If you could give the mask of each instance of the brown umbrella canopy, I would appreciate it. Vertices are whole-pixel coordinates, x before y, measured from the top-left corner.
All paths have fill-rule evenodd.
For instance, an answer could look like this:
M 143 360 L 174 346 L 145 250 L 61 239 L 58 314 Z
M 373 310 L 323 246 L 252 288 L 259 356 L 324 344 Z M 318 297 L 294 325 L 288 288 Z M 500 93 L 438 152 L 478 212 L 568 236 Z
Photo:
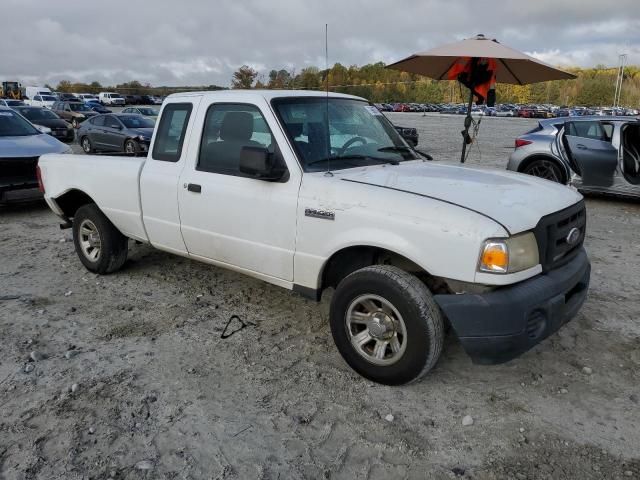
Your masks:
M 435 48 L 424 52 L 415 54 L 388 66 L 390 68 L 426 76 L 439 80 L 447 80 L 450 68 L 461 58 L 492 58 L 497 60 L 496 82 L 500 83 L 517 84 L 521 85 L 546 81 L 570 79 L 577 78 L 573 75 L 555 68 L 523 53 L 506 46 L 493 39 L 485 38 L 482 34 L 478 36 Z

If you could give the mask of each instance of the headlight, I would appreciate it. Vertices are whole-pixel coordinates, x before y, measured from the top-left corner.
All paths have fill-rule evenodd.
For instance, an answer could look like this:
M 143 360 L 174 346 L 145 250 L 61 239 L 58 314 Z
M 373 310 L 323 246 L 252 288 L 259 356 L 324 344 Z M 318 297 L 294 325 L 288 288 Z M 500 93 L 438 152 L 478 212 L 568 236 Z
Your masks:
M 532 232 L 528 232 L 505 239 L 489 239 L 484 242 L 480 252 L 480 256 L 478 264 L 478 270 L 482 272 L 493 273 L 515 273 L 535 266 L 539 264 L 539 253 L 536 239 Z

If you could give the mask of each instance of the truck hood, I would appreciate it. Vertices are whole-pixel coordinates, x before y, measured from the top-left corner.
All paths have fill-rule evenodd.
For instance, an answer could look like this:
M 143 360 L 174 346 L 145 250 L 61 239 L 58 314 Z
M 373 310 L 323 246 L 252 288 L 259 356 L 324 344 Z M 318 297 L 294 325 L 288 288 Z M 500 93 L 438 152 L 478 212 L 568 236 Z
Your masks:
M 475 212 L 492 219 L 504 227 L 511 235 L 534 228 L 541 217 L 568 207 L 580 201 L 581 195 L 568 187 L 532 176 L 505 171 L 485 170 L 474 168 L 419 162 L 406 162 L 396 165 L 373 166 L 355 170 L 334 171 L 335 177 L 342 180 L 366 184 L 376 188 L 384 188 L 450 203 Z

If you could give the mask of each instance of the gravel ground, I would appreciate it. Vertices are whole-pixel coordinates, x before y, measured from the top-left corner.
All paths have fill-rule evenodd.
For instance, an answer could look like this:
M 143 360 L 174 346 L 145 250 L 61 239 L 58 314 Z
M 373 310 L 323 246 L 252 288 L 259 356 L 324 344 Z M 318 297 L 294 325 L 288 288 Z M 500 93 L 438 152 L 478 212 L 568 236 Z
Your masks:
M 103 278 L 85 271 L 74 253 L 69 231 L 60 231 L 55 218 L 42 203 L 11 206 L 0 211 L 0 479 L 88 479 L 357 478 L 590 479 L 640 478 L 640 330 L 639 319 L 640 204 L 588 197 L 588 249 L 593 266 L 590 296 L 578 316 L 558 333 L 508 365 L 473 366 L 453 335 L 447 338 L 445 352 L 434 370 L 417 384 L 393 388 L 369 383 L 350 370 L 334 348 L 327 322 L 329 292 L 319 305 L 279 288 L 243 276 L 133 244 L 125 270 Z M 399 124 L 417 126 L 421 136 L 421 146 L 440 161 L 457 161 L 462 116 L 398 114 L 389 116 Z M 482 158 L 474 147 L 468 163 L 503 169 L 515 137 L 536 123 L 529 120 L 487 118 L 482 123 L 479 144 Z

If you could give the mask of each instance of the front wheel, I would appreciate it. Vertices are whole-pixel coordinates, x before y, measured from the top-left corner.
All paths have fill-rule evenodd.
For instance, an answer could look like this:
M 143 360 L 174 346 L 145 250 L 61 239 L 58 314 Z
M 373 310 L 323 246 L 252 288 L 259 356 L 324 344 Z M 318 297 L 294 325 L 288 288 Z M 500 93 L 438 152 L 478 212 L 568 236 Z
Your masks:
M 559 183 L 564 183 L 564 178 L 560 168 L 553 160 L 540 159 L 530 162 L 522 172 L 523 173 Z
M 429 290 L 418 278 L 396 267 L 385 265 L 365 267 L 349 275 L 340 282 L 332 298 L 330 314 L 331 331 L 337 347 L 346 362 L 357 372 L 364 377 L 379 383 L 389 385 L 400 385 L 419 379 L 433 368 L 441 354 L 444 338 L 444 323 L 442 315 Z
M 126 260 L 128 251 L 128 240 L 110 221 L 95 204 L 88 204 L 79 208 L 73 218 L 73 238 L 76 251 L 82 263 L 88 270 L 100 274 L 110 273 L 120 269 Z

